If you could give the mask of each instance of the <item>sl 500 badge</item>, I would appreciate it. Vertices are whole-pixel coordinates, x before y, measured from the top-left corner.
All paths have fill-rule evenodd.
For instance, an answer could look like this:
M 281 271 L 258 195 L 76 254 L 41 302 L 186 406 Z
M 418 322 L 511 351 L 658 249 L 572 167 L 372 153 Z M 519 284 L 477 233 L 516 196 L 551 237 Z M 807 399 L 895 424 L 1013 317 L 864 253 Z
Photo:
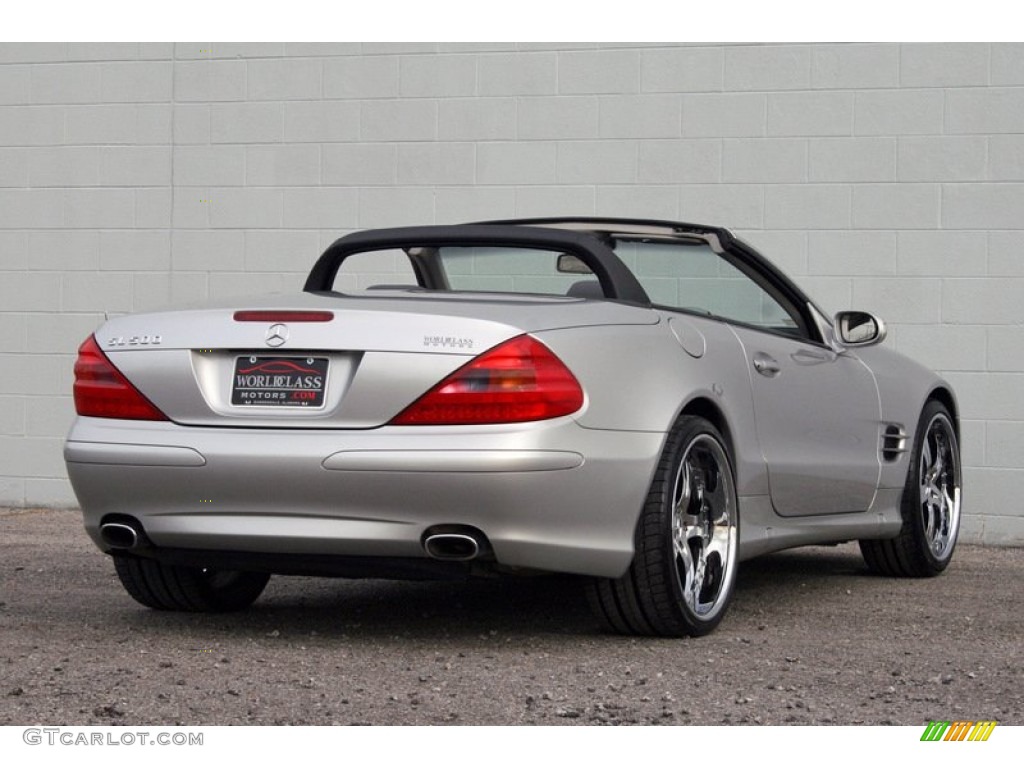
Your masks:
M 111 337 L 106 344 L 109 346 L 150 346 L 159 345 L 163 342 L 161 335 L 152 335 L 147 334 L 143 335 L 121 336 Z

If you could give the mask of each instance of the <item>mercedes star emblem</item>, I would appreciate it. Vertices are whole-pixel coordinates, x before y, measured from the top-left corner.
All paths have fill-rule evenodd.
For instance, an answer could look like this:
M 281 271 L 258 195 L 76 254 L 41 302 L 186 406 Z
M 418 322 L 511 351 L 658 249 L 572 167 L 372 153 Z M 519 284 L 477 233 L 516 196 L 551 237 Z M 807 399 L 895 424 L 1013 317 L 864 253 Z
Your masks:
M 289 337 L 289 331 L 287 326 L 283 324 L 274 324 L 268 328 L 266 335 L 266 345 L 273 347 L 278 347 L 285 343 Z

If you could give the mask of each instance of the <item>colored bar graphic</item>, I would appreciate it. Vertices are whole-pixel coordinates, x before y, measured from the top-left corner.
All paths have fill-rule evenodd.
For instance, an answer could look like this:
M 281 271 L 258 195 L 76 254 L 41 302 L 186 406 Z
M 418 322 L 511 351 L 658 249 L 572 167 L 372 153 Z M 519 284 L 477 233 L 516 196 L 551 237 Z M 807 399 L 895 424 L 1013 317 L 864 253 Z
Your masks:
M 963 741 L 966 737 L 970 729 L 974 723 L 970 721 L 955 721 L 952 724 L 943 741 Z
M 987 741 L 997 724 L 997 721 L 929 721 L 919 741 Z
M 946 730 L 950 725 L 950 721 L 930 721 L 921 737 L 920 741 L 940 741 Z
M 997 721 L 980 721 L 975 726 L 968 737 L 968 740 L 975 741 L 987 741 L 992 732 L 997 724 Z

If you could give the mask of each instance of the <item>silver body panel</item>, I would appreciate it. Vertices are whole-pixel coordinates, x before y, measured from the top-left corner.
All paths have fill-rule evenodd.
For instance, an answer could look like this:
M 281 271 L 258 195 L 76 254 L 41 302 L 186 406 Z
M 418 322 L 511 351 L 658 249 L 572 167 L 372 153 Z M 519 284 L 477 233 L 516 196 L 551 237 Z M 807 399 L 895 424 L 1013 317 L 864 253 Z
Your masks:
M 111 420 L 79 418 L 69 435 L 66 452 L 74 487 L 84 505 L 86 530 L 100 548 L 99 520 L 107 514 L 129 514 L 139 519 L 155 546 L 254 552 L 328 554 L 353 556 L 422 557 L 421 536 L 428 526 L 443 524 L 471 525 L 487 533 L 499 563 L 506 566 L 602 575 L 623 572 L 632 556 L 633 513 L 642 504 L 663 437 L 657 433 L 583 429 L 570 418 L 526 427 L 450 428 L 385 427 L 367 432 L 242 430 L 204 427 L 188 428 L 188 447 L 171 445 L 187 436 L 174 424 L 115 423 Z M 165 465 L 156 465 L 152 452 L 137 460 L 137 446 L 169 447 Z M 200 454 L 203 465 L 182 466 L 183 450 Z
M 803 544 L 895 536 L 900 527 L 899 503 L 908 470 L 906 453 L 883 458 L 880 441 L 887 426 L 900 425 L 912 436 L 924 402 L 935 390 L 952 391 L 939 377 L 903 356 L 878 346 L 852 349 L 803 341 L 711 317 L 603 300 L 488 294 L 427 295 L 398 291 L 358 297 L 304 293 L 244 299 L 111 319 L 95 333 L 99 345 L 126 377 L 171 420 L 150 422 L 78 417 L 64 447 L 69 476 L 83 509 L 86 530 L 100 548 L 99 523 L 106 515 L 132 515 L 156 547 L 209 551 L 378 557 L 425 558 L 421 538 L 431 525 L 468 525 L 487 533 L 498 566 L 619 577 L 631 562 L 635 527 L 666 439 L 680 413 L 696 406 L 718 412 L 735 466 L 742 558 Z M 398 427 L 387 423 L 423 393 L 481 352 L 526 332 L 549 347 L 578 378 L 586 395 L 582 409 L 570 416 L 532 423 L 482 426 Z M 316 355 L 331 360 L 323 407 L 312 409 L 231 406 L 227 388 L 234 359 L 244 355 Z M 272 349 L 265 344 L 269 323 L 232 321 L 234 310 L 330 310 L 331 322 L 292 323 L 287 341 Z M 779 363 L 776 374 L 762 375 L 759 354 Z

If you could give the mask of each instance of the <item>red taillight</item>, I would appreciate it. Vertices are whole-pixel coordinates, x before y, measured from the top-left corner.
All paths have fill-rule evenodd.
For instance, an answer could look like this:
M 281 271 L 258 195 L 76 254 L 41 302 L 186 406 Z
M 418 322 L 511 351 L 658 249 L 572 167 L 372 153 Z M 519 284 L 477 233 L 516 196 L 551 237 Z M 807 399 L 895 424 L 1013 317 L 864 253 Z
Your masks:
M 571 414 L 583 406 L 583 393 L 578 381 L 563 363 L 544 344 L 525 334 L 510 340 L 482 354 L 452 374 L 397 416 L 391 423 L 395 425 L 446 425 L 512 423 L 548 419 Z
M 236 311 L 233 316 L 234 320 L 240 322 L 330 322 L 334 317 L 333 312 L 327 311 Z
M 106 418 L 144 420 L 167 420 L 166 416 L 139 392 L 116 368 L 98 346 L 93 336 L 89 336 L 80 346 L 75 366 L 74 398 L 76 410 L 79 415 Z

